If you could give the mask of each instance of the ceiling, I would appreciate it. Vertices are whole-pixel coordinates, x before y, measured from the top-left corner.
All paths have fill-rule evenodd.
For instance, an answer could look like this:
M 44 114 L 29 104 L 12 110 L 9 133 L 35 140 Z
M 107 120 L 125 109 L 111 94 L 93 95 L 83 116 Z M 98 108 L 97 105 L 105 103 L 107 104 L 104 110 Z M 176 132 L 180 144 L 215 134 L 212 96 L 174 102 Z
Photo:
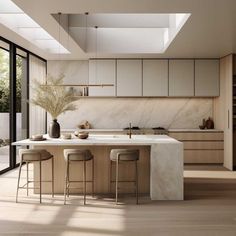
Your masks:
M 99 57 L 119 57 L 132 58 L 136 57 L 177 58 L 217 58 L 236 51 L 236 29 L 235 25 L 236 21 L 236 0 L 134 0 L 78 0 L 42 0 L 38 1 L 26 0 L 13 0 L 18 6 L 54 38 L 59 40 L 58 27 L 58 23 L 52 15 L 61 12 L 67 14 L 83 14 L 88 11 L 90 14 L 103 13 L 117 13 L 121 14 L 128 13 L 144 14 L 153 13 L 190 13 L 191 16 L 178 34 L 163 54 L 157 53 L 132 53 L 128 54 L 106 53 L 99 54 Z M 61 55 L 60 58 L 67 59 L 85 59 L 91 56 L 83 51 L 83 50 L 73 38 L 69 37 L 66 31 L 62 27 L 60 41 L 63 46 L 71 52 L 71 54 L 65 55 Z M 41 50 L 13 32 L 0 24 L 0 35 L 16 42 L 22 46 L 26 47 L 35 52 L 48 59 L 58 59 L 59 55 L 51 54 Z

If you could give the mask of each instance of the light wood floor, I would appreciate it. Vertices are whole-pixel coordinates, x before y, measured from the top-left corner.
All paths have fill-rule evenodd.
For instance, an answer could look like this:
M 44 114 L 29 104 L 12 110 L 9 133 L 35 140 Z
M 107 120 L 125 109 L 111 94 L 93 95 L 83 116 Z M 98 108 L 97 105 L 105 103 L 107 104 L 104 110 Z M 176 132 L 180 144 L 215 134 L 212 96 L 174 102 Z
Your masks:
M 15 195 L 16 179 L 18 170 L 12 171 L 0 177 L 0 235 L 57 235 L 62 236 L 66 235 L 101 236 L 107 236 L 111 235 L 118 236 L 157 236 L 162 235 L 167 236 L 171 235 L 188 236 L 194 235 L 199 236 L 210 235 L 219 236 L 236 235 L 236 173 L 228 171 L 221 167 L 216 167 L 206 168 L 202 166 L 196 167 L 187 166 L 185 172 L 185 201 L 150 201 L 147 196 L 142 196 L 140 200 L 141 204 L 136 206 L 132 197 L 121 198 L 121 204 L 116 206 L 111 198 L 104 198 L 88 199 L 88 205 L 83 206 L 81 201 L 77 197 L 73 196 L 71 201 L 68 201 L 68 205 L 63 206 L 63 196 L 56 196 L 54 200 L 51 200 L 50 196 L 44 196 L 44 203 L 40 205 L 38 202 L 38 196 L 31 194 L 31 198 L 26 198 L 23 189 L 20 195 L 20 203 L 15 204 Z

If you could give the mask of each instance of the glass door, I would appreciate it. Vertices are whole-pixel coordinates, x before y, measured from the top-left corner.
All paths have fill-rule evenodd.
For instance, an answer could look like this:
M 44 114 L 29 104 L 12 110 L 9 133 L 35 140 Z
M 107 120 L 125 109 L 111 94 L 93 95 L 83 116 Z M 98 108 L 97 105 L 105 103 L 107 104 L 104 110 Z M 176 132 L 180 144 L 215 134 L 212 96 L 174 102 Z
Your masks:
M 10 45 L 0 40 L 0 172 L 3 170 L 10 168 L 10 150 L 9 146 L 10 142 L 10 133 L 9 135 L 10 129 L 10 56 L 9 49 Z
M 28 102 L 30 91 L 29 93 L 30 76 L 31 80 L 37 78 L 43 83 L 46 78 L 46 60 L 38 56 L 15 44 L 0 36 L 0 174 L 16 167 L 19 163 L 18 151 L 15 146 L 11 145 L 11 143 L 19 140 L 25 139 L 29 137 L 29 130 L 34 133 L 40 132 L 44 133 L 46 121 L 45 111 L 30 107 Z M 30 115 L 33 122 L 29 119 Z
M 23 50 L 17 48 L 16 51 L 16 88 L 15 93 L 16 103 L 16 141 L 23 140 L 21 139 L 26 139 L 28 136 L 28 89 L 27 84 L 28 84 L 27 80 L 28 74 L 27 63 L 28 57 L 28 53 Z M 20 163 L 18 152 L 18 150 L 16 150 L 16 164 Z M 25 147 L 20 147 L 23 148 L 27 148 Z

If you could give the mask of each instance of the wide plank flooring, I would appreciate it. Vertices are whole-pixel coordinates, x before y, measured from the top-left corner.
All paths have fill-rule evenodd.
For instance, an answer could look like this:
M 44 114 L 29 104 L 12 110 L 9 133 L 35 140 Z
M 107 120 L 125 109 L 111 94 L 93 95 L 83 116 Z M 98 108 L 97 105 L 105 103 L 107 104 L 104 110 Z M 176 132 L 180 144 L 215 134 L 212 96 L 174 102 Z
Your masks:
M 118 236 L 136 236 L 177 235 L 181 236 L 224 235 L 236 235 L 236 173 L 227 171 L 223 168 L 214 167 L 210 168 L 199 167 L 199 168 L 188 166 L 185 171 L 185 201 L 150 201 L 149 196 L 141 196 L 140 200 L 141 204 L 137 206 L 134 204 L 135 200 L 130 196 L 122 197 L 118 206 L 114 204 L 113 199 L 108 196 L 98 196 L 94 199 L 88 198 L 88 205 L 83 206 L 81 197 L 76 196 L 72 196 L 67 205 L 63 205 L 63 197 L 57 194 L 53 200 L 49 195 L 43 195 L 43 204 L 38 204 L 38 196 L 31 193 L 29 198 L 26 197 L 26 193 L 22 190 L 20 194 L 19 203 L 15 204 L 15 196 L 16 182 L 18 170 L 14 170 L 1 176 L 0 177 L 0 235 L 55 235 L 62 236 L 66 235 L 101 236 L 107 236 L 111 235 Z

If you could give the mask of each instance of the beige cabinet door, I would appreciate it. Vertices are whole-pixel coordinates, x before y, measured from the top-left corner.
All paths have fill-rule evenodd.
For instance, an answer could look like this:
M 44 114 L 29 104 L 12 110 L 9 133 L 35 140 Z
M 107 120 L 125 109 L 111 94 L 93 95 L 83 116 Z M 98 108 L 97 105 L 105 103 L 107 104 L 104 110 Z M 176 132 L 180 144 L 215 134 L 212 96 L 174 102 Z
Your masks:
M 143 61 L 143 96 L 152 96 L 156 97 L 161 96 L 168 96 L 168 60 L 151 60 L 146 59 L 144 60 Z
M 220 94 L 219 81 L 219 60 L 216 59 L 212 60 L 205 59 L 203 60 L 197 60 L 199 59 L 195 60 L 195 96 L 214 97 L 221 95 Z
M 126 97 L 133 96 L 142 96 L 142 60 L 129 60 L 123 59 L 121 60 L 117 60 L 117 96 L 122 96 Z
M 176 60 L 169 60 L 169 96 L 185 97 L 190 96 L 194 96 L 194 60 L 185 60 L 180 59 Z
M 232 55 L 229 55 L 229 56 L 222 58 L 220 62 L 221 66 L 220 73 L 222 88 L 222 95 L 224 94 L 221 108 L 224 114 L 223 113 L 224 133 L 224 166 L 229 169 L 233 171 L 233 148 L 234 150 L 233 143 L 233 114 L 232 105 L 233 107 L 232 101 L 233 95 L 232 90 L 233 64 L 233 60 Z
M 116 60 L 112 60 L 108 59 L 110 60 L 90 60 L 89 63 L 89 84 L 112 84 L 115 86 L 103 87 L 89 87 L 89 96 L 116 96 L 115 92 L 116 90 L 116 83 L 115 85 L 116 79 Z

